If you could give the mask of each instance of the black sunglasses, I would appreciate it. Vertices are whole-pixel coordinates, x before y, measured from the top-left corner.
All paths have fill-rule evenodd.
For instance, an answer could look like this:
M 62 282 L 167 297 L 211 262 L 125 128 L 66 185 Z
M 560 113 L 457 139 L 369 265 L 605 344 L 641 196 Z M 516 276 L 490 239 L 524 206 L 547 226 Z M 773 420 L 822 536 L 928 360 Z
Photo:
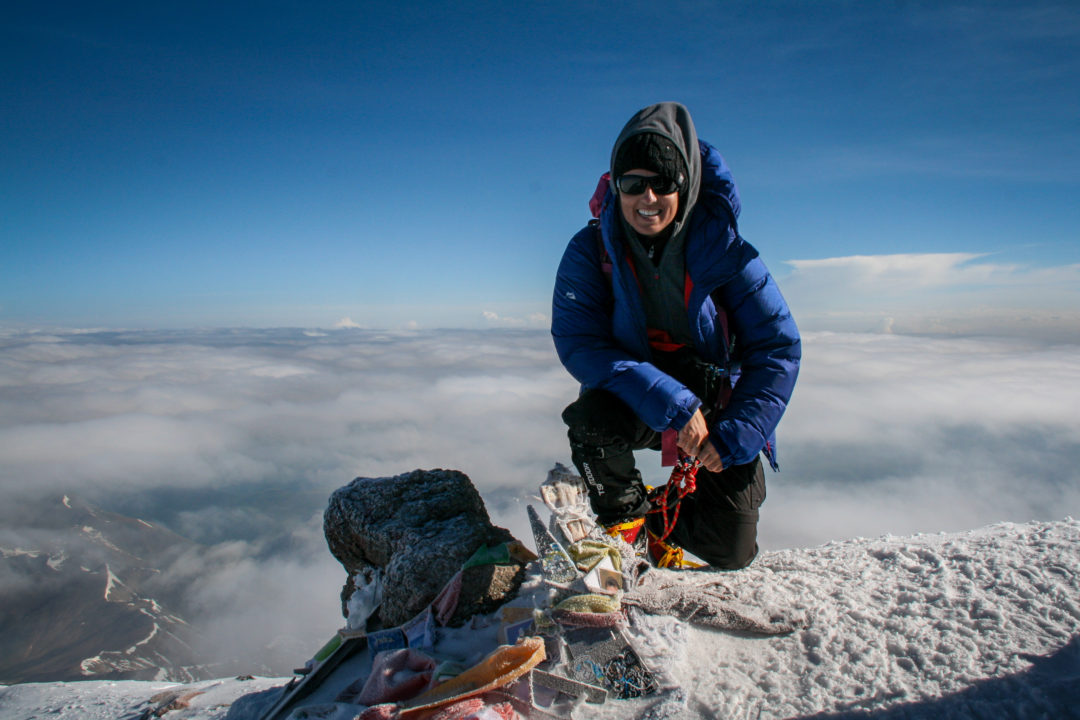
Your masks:
M 620 193 L 627 195 L 639 195 L 644 193 L 647 186 L 652 188 L 657 195 L 668 195 L 679 190 L 681 183 L 681 177 L 677 180 L 663 175 L 647 176 L 631 174 L 624 174 L 617 179 L 616 185 Z

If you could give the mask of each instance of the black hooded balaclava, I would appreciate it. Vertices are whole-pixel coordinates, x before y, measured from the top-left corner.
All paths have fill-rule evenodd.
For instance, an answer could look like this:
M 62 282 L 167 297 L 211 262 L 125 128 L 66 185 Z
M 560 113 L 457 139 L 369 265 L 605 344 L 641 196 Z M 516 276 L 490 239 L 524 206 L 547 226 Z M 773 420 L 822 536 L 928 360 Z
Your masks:
M 664 330 L 678 344 L 693 344 L 693 334 L 690 329 L 684 301 L 686 227 L 699 194 L 701 182 L 701 156 L 695 129 L 689 113 L 683 105 L 671 101 L 647 107 L 636 113 L 624 127 L 613 148 L 611 162 L 612 184 L 624 172 L 637 168 L 653 171 L 676 179 L 679 173 L 686 174 L 679 190 L 679 205 L 675 218 L 667 229 L 657 237 L 641 238 L 624 218 L 618 200 L 615 209 L 620 227 L 631 241 L 627 246 L 635 267 L 640 269 L 652 265 L 656 271 L 637 274 L 648 329 Z
M 672 230 L 672 236 L 679 232 L 698 198 L 701 179 L 701 157 L 695 128 L 688 110 L 681 103 L 665 102 L 649 106 L 639 111 L 626 123 L 614 145 L 611 158 L 611 175 L 613 183 L 624 172 L 637 168 L 648 170 L 677 179 L 677 172 L 685 172 L 686 179 L 679 190 L 679 206 Z

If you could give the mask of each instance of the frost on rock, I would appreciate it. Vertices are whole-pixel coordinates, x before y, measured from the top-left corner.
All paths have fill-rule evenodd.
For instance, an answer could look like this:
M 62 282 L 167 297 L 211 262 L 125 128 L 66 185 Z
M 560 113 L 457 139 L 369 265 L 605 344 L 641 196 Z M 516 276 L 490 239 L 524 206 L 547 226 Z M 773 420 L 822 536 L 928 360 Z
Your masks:
M 375 612 L 381 604 L 383 599 L 383 583 L 381 571 L 377 568 L 367 568 L 353 574 L 354 593 L 345 601 L 347 621 L 347 628 L 351 630 L 361 630 L 365 628 L 368 620 Z
M 468 477 L 458 470 L 419 470 L 388 478 L 358 478 L 333 493 L 324 516 L 324 530 L 330 551 L 345 568 L 349 575 L 342 592 L 343 613 L 348 617 L 350 600 L 356 588 L 355 578 L 358 573 L 370 574 L 377 570 L 382 574 L 383 599 L 372 619 L 386 627 L 399 625 L 414 617 L 429 604 L 478 548 L 513 541 L 510 531 L 492 525 L 482 499 Z

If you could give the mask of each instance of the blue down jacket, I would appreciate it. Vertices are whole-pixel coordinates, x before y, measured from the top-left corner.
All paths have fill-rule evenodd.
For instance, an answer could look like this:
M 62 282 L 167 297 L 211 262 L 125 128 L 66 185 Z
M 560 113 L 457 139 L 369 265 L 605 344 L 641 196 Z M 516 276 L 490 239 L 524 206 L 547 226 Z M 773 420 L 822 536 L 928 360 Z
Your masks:
M 801 356 L 800 335 L 785 300 L 755 249 L 738 234 L 736 221 L 740 205 L 732 175 L 717 150 L 701 140 L 701 190 L 687 223 L 686 269 L 692 284 L 687 310 L 696 351 L 705 360 L 732 371 L 733 392 L 728 403 L 713 420 L 709 433 L 725 467 L 749 463 L 764 449 L 772 467 L 777 470 L 774 432 L 792 394 Z M 681 429 L 701 403 L 688 388 L 652 365 L 640 292 L 629 263 L 617 200 L 609 187 L 599 216 L 603 242 L 611 262 L 611 275 L 605 274 L 595 228 L 589 225 L 572 237 L 559 266 L 553 296 L 552 334 L 559 359 L 584 389 L 597 388 L 615 393 L 653 430 Z M 722 320 L 712 298 L 723 304 L 735 342 L 735 357 L 730 357 Z

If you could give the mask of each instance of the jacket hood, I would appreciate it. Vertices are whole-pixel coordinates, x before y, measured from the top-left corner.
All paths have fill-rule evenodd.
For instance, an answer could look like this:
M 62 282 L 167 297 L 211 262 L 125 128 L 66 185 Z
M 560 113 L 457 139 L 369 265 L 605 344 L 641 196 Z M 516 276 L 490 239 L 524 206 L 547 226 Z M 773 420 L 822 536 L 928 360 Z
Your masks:
M 629 120 L 620 133 L 613 147 L 610 163 L 612 183 L 615 179 L 614 167 L 620 148 L 630 137 L 645 133 L 652 133 L 670 140 L 681 154 L 689 175 L 687 190 L 680 194 L 680 205 L 672 235 L 680 231 L 697 201 L 701 184 L 701 160 L 696 130 L 688 110 L 681 103 L 665 102 L 649 106 L 639 111 Z

